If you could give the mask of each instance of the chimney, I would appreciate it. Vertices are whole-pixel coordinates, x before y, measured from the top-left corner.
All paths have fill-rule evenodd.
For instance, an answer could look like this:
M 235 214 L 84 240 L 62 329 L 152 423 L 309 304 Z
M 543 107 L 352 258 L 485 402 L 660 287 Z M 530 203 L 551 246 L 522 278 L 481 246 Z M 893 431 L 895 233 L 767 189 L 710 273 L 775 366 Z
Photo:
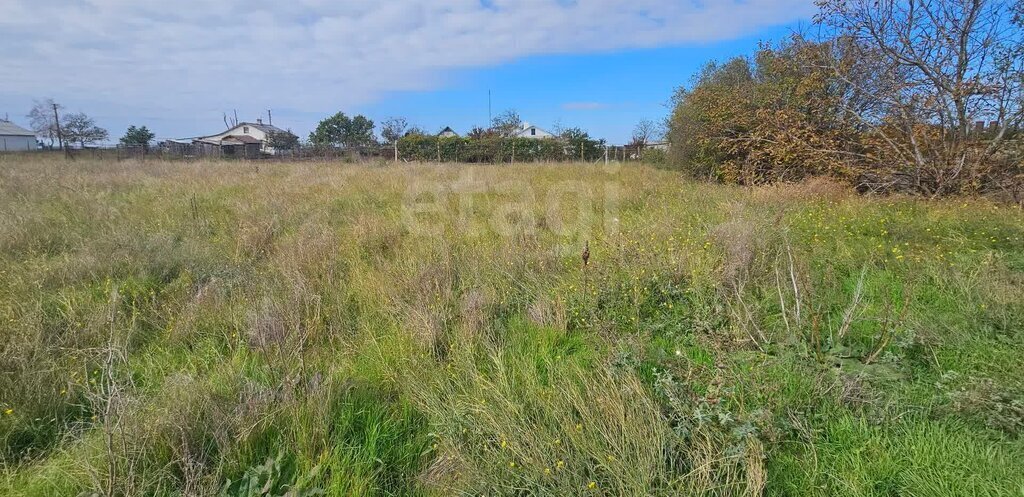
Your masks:
M 257 118 L 257 124 L 261 125 L 263 124 L 262 119 L 263 118 Z
M 974 132 L 979 135 L 984 133 L 985 129 L 985 122 L 983 121 L 976 121 L 974 124 Z
M 998 130 L 999 125 L 997 121 L 990 121 L 988 131 L 991 133 L 996 133 Z

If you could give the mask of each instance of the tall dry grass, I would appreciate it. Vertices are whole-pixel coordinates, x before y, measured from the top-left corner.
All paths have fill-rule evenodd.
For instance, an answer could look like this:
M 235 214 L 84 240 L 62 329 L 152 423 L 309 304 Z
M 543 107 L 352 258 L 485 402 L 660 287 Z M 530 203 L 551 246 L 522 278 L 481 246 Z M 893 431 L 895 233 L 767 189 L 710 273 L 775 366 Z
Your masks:
M 938 470 L 961 453 L 982 475 L 978 488 L 991 490 L 1018 483 L 1006 474 L 981 471 L 989 460 L 1010 461 L 1019 453 L 1020 333 L 1024 320 L 1020 284 L 1024 218 L 1019 209 L 981 202 L 859 198 L 833 185 L 817 183 L 749 189 L 691 184 L 672 173 L 641 167 L 546 164 L 506 166 L 203 162 L 99 162 L 0 155 L 0 493 L 15 495 L 98 493 L 102 495 L 245 495 L 249 488 L 267 488 L 267 494 L 390 495 L 726 495 L 843 494 L 843 483 L 869 479 L 857 440 L 871 437 L 901 491 L 913 493 L 922 474 L 932 474 L 955 493 L 961 482 Z M 949 432 L 957 424 L 964 449 L 940 458 L 907 432 Z M 878 429 L 849 428 L 849 419 L 881 420 Z M 824 460 L 835 473 L 823 482 L 811 467 Z M 849 434 L 842 442 L 822 439 L 822 433 Z

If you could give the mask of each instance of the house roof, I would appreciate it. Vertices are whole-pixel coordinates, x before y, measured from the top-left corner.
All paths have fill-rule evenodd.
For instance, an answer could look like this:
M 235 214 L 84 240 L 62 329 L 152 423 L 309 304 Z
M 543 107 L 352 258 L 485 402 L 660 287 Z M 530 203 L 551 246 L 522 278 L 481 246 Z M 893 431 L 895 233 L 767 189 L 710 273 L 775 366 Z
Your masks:
M 513 135 L 520 137 L 525 136 L 527 131 L 531 129 L 535 129 L 538 131 L 548 135 L 554 136 L 554 134 L 547 131 L 535 125 L 532 125 L 528 123 L 524 123 L 521 129 L 517 130 Z
M 246 126 L 258 129 L 268 134 L 277 133 L 284 133 L 285 131 L 275 126 L 267 124 L 259 123 L 241 122 L 236 125 L 216 134 L 197 137 L 196 140 L 204 140 L 221 135 L 230 131 L 241 128 Z M 235 135 L 227 135 L 231 137 Z
M 273 133 L 282 133 L 286 131 L 270 124 L 256 123 L 243 122 L 234 127 L 243 126 L 248 126 L 256 128 L 268 134 Z
M 445 128 L 438 133 L 438 136 L 442 135 L 446 133 L 451 133 L 456 135 L 457 137 L 458 133 L 453 130 L 450 126 L 446 126 Z
M 253 137 L 246 135 L 231 135 L 224 137 L 221 141 L 222 145 L 225 142 L 232 141 L 245 144 L 260 144 L 261 141 Z
M 29 130 L 23 128 L 9 121 L 4 120 L 0 120 L 0 135 L 9 136 L 35 136 L 35 133 Z

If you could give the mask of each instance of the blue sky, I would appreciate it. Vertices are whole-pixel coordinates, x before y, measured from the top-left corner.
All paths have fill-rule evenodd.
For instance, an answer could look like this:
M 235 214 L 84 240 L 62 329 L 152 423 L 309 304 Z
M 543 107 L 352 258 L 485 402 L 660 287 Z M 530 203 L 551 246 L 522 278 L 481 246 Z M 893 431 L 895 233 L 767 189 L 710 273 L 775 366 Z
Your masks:
M 171 10 L 158 1 L 141 0 L 9 0 L 0 29 L 0 112 L 23 124 L 34 99 L 54 98 L 70 111 L 85 111 L 118 138 L 129 124 L 147 125 L 161 138 L 211 134 L 223 128 L 222 113 L 236 109 L 241 120 L 254 120 L 273 108 L 275 124 L 305 136 L 321 118 L 340 110 L 349 114 L 362 113 L 376 121 L 398 115 L 431 132 L 449 124 L 459 132 L 487 122 L 487 90 L 491 90 L 494 113 L 515 108 L 524 120 L 545 128 L 577 126 L 617 144 L 627 140 L 639 119 L 663 120 L 674 88 L 686 83 L 705 61 L 752 53 L 759 41 L 780 39 L 815 12 L 810 0 L 725 0 L 713 1 L 609 0 L 388 0 L 296 0 L 284 3 L 271 0 L 179 0 Z
M 485 126 L 488 114 L 488 89 L 491 93 L 492 111 L 495 115 L 506 109 L 515 109 L 524 120 L 544 128 L 578 126 L 613 143 L 628 141 L 635 126 L 642 119 L 662 121 L 669 113 L 668 103 L 676 88 L 690 82 L 692 76 L 709 60 L 721 60 L 754 52 L 760 41 L 780 39 L 793 31 L 795 24 L 763 29 L 754 34 L 727 41 L 595 54 L 535 56 L 498 66 L 459 71 L 453 74 L 443 88 L 425 92 L 405 92 L 392 94 L 373 104 L 360 106 L 359 111 L 375 117 L 402 116 L 432 132 L 449 125 L 461 133 L 477 125 Z

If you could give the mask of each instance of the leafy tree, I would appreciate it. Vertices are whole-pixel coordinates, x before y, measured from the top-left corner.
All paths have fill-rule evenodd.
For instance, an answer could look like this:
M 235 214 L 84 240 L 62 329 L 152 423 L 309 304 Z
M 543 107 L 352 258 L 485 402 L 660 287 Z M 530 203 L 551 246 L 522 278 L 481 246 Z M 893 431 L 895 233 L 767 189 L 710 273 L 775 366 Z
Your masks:
M 479 139 L 490 138 L 498 135 L 492 130 L 486 129 L 478 126 L 471 129 L 467 135 L 468 138 L 475 139 Z
M 351 122 L 343 139 L 343 145 L 346 147 L 364 147 L 376 144 L 376 140 L 374 134 L 374 122 L 371 120 L 361 115 L 357 115 Z
M 406 119 L 399 117 L 393 117 L 383 121 L 381 128 L 381 134 L 386 142 L 392 144 L 394 151 L 394 160 L 397 162 L 399 158 L 398 151 L 398 141 L 403 137 L 408 126 Z
M 384 121 L 381 125 L 381 135 L 387 143 L 395 143 L 405 134 L 406 130 L 409 126 L 406 119 L 399 117 L 393 117 Z
M 269 134 L 267 144 L 269 147 L 279 151 L 296 149 L 299 145 L 299 137 L 293 133 L 289 128 L 288 130 L 279 132 L 273 132 Z
M 345 148 L 355 148 L 373 145 L 375 141 L 373 133 L 374 125 L 373 121 L 361 115 L 350 118 L 342 112 L 338 113 L 321 121 L 315 130 L 310 134 L 309 141 L 315 145 L 322 146 L 333 146 Z
M 344 137 L 346 128 L 350 125 L 350 120 L 344 113 L 340 112 L 319 122 L 316 128 L 309 136 L 309 142 L 318 146 L 340 146 Z
M 518 114 L 515 110 L 509 109 L 500 114 L 492 119 L 491 130 L 503 137 L 511 137 L 517 132 L 522 129 L 523 122 Z
M 132 125 L 127 128 L 125 135 L 120 140 L 121 144 L 129 146 L 142 146 L 148 148 L 150 142 L 154 139 L 155 135 L 145 126 L 137 127 Z
M 565 146 L 565 152 L 568 157 L 577 160 L 593 160 L 602 156 L 604 151 L 604 140 L 598 140 L 591 138 L 587 132 L 577 127 L 571 127 L 563 130 L 560 137 Z
M 83 113 L 72 113 L 62 117 L 61 128 L 66 141 L 72 143 L 78 143 L 80 147 L 84 148 L 85 146 L 106 140 L 109 136 L 107 130 L 97 126 L 95 120 Z
M 846 109 L 868 109 L 864 95 L 850 90 L 849 80 L 868 77 L 874 71 L 865 61 L 854 57 L 851 51 L 825 43 L 809 42 L 797 36 L 776 48 L 763 46 L 753 58 L 739 57 L 722 64 L 708 63 L 690 87 L 678 89 L 669 126 L 672 160 L 696 177 L 742 184 L 797 180 L 811 175 L 828 174 L 848 178 L 854 178 L 857 159 L 870 153 L 860 140 L 856 121 Z

